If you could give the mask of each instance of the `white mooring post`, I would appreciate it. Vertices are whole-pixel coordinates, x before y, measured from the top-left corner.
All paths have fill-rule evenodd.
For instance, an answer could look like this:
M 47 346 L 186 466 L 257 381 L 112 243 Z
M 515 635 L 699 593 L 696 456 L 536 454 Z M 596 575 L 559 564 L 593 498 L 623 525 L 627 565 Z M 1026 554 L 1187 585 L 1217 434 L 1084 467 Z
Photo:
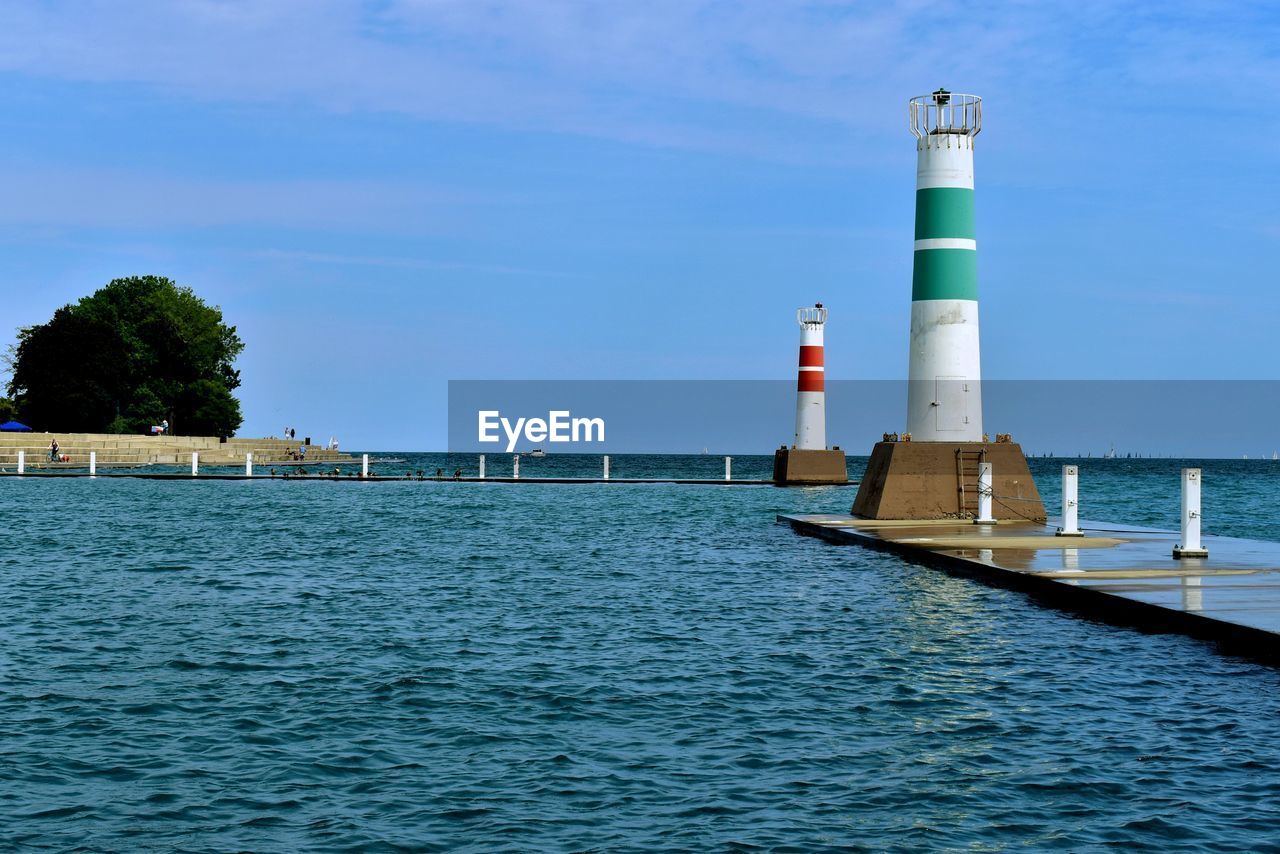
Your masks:
M 1064 465 L 1062 471 L 1062 525 L 1056 533 L 1060 536 L 1084 536 L 1078 526 L 1078 467 L 1074 465 Z
M 610 459 L 608 455 L 603 455 L 603 479 L 607 481 L 610 477 Z
M 486 466 L 486 456 L 482 453 L 479 457 L 479 479 L 483 480 L 486 476 L 485 470 Z
M 252 452 L 246 452 L 245 459 L 245 477 L 253 477 L 253 457 Z
M 731 480 L 731 465 L 732 461 L 730 456 L 725 456 L 725 472 L 724 479 L 727 481 Z
M 89 471 L 90 477 L 96 477 L 96 451 L 89 451 Z
M 1173 548 L 1173 557 L 1178 558 L 1190 557 L 1201 558 L 1208 556 L 1208 551 L 1201 545 L 1201 469 L 1195 468 L 1182 469 L 1181 510 L 1181 543 Z
M 191 457 L 191 475 L 194 477 L 198 475 L 199 463 L 198 452 L 192 452 Z
M 993 469 L 991 463 L 983 461 L 978 463 L 978 517 L 973 521 L 977 524 L 994 524 L 997 520 L 992 516 L 993 506 Z
M 513 458 L 513 479 L 519 479 L 520 475 L 520 458 L 519 454 L 515 454 Z
M 367 453 L 362 454 L 362 469 L 361 478 L 367 479 L 369 475 L 369 457 Z
M 18 474 L 25 474 L 25 451 L 20 449 L 17 453 L 17 468 Z

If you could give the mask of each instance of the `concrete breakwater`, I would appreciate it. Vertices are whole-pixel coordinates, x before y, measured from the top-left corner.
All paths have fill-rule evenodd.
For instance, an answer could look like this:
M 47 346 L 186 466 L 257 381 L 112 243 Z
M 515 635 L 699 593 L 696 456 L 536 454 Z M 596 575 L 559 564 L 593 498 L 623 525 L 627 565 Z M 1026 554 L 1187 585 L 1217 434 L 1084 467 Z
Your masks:
M 995 585 L 1025 591 L 1043 600 L 1094 618 L 1154 631 L 1179 632 L 1220 643 L 1225 651 L 1280 663 L 1280 544 L 1221 536 L 1207 537 L 1204 556 L 1175 559 L 1170 554 L 1178 544 L 1186 542 L 1185 533 L 1106 523 L 1083 523 L 1080 536 L 1056 536 L 1057 524 L 1005 520 L 996 525 L 976 525 L 967 520 L 874 520 L 839 514 L 780 514 L 777 519 L 800 533 L 831 542 L 893 552 L 909 560 Z
M 531 485 L 544 484 L 568 485 L 577 484 L 655 485 L 663 484 L 709 486 L 778 486 L 772 479 L 748 479 L 728 480 L 685 478 L 616 478 L 609 479 L 585 477 L 545 478 L 480 477 L 467 476 L 457 477 L 410 472 L 405 474 L 363 474 L 357 469 L 342 472 L 321 470 L 317 472 L 303 468 L 298 474 L 287 470 L 265 472 L 259 468 L 253 475 L 241 473 L 192 474 L 172 472 L 141 472 L 133 471 L 96 475 L 104 479 L 162 480 L 171 481 L 216 481 L 275 480 L 293 482 L 399 482 L 410 481 L 444 483 L 466 483 Z M 91 476 L 83 471 L 28 471 L 22 475 L 0 466 L 0 478 L 34 477 L 60 479 L 86 478 Z M 836 487 L 857 486 L 857 482 L 830 485 Z
M 187 436 L 150 436 L 134 434 L 52 433 L 24 432 L 20 433 L 0 433 L 0 467 L 17 467 L 19 450 L 25 452 L 25 468 L 31 469 L 76 467 L 81 469 L 88 465 L 90 452 L 95 454 L 97 467 L 131 467 L 153 465 L 190 465 L 192 453 L 198 454 L 200 466 L 243 465 L 246 453 L 251 453 L 256 464 L 291 462 L 290 453 L 303 444 L 300 440 L 271 438 Z M 305 457 L 308 463 L 353 462 L 351 455 L 308 444 Z M 56 439 L 60 453 L 70 458 L 69 463 L 51 463 L 49 453 L 50 443 Z

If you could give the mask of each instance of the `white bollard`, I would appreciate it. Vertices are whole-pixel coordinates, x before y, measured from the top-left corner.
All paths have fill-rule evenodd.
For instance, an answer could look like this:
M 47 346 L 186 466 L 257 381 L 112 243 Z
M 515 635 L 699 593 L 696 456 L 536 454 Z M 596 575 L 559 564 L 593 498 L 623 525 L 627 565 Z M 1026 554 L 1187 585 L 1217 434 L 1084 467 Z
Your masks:
M 368 478 L 369 474 L 369 457 L 367 453 L 362 455 L 362 469 L 361 478 Z
M 96 477 L 96 451 L 89 451 L 89 473 L 90 477 Z
M 1173 558 L 1193 557 L 1208 557 L 1208 552 L 1201 544 L 1201 470 L 1197 468 L 1182 469 L 1181 532 L 1181 541 L 1173 550 Z
M 610 459 L 608 455 L 604 455 L 603 458 L 603 479 L 607 481 L 610 477 Z
M 17 453 L 17 468 L 18 474 L 25 474 L 25 451 L 20 449 Z
M 992 516 L 993 506 L 993 471 L 991 463 L 983 461 L 978 463 L 978 514 L 974 522 L 978 524 L 994 524 L 997 520 Z
M 485 470 L 486 466 L 486 456 L 482 454 L 479 457 L 479 479 L 483 480 L 486 476 Z
M 725 455 L 725 472 L 724 479 L 727 481 L 731 480 L 731 457 Z
M 199 465 L 198 460 L 198 452 L 192 452 L 191 457 L 191 475 L 194 477 L 198 475 L 198 469 Z
M 253 477 L 253 457 L 252 452 L 246 452 L 245 459 L 245 477 Z
M 1084 536 L 1078 526 L 1078 467 L 1074 465 L 1064 465 L 1062 471 L 1062 525 L 1056 533 L 1060 536 Z

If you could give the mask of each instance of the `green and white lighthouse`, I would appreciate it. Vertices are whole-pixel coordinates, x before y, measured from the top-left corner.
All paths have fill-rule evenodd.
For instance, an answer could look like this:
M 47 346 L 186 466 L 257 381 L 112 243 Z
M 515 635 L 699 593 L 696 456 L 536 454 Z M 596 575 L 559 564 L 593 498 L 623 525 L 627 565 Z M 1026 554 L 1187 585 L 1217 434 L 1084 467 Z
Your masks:
M 976 442 L 983 438 L 977 282 L 973 157 L 974 139 L 981 129 L 981 99 L 975 95 L 955 94 L 940 89 L 931 94 L 910 99 L 910 128 L 918 143 L 907 428 L 913 441 Z
M 917 142 L 917 169 L 907 426 L 908 437 L 888 433 L 872 450 L 851 513 L 864 519 L 973 519 L 974 523 L 991 524 L 1000 519 L 1045 520 L 1044 507 L 1022 449 L 1007 433 L 988 443 L 983 431 L 974 205 L 973 148 L 982 124 L 982 103 L 979 97 L 940 90 L 910 100 L 910 129 Z

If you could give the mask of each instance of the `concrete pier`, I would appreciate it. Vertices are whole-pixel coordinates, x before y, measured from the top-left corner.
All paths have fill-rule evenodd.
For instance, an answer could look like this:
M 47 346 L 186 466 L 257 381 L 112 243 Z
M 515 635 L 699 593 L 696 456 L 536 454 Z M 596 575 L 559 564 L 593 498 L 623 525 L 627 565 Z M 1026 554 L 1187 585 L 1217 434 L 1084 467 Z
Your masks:
M 1180 533 L 1113 524 L 1081 522 L 1083 537 L 1057 537 L 1057 524 L 1008 521 L 989 527 L 958 520 L 870 520 L 844 515 L 780 515 L 778 519 L 800 533 L 833 542 L 891 551 L 913 561 L 996 585 L 1030 592 L 1042 600 L 1096 618 L 1150 630 L 1179 632 L 1221 643 L 1226 651 L 1280 662 L 1280 543 L 1207 536 L 1204 543 L 1213 558 L 1171 558 L 1171 548 L 1179 543 Z
M 516 484 L 532 485 L 547 484 L 598 484 L 639 485 L 668 484 L 726 486 L 776 486 L 772 479 L 736 479 L 732 480 L 687 478 L 646 478 L 550 477 L 482 477 L 465 476 L 460 478 L 410 475 L 338 475 L 331 473 L 297 475 L 275 474 L 264 475 L 259 472 L 252 475 L 245 473 L 201 473 L 198 481 L 232 481 L 245 480 L 290 482 L 319 481 L 352 483 L 417 481 L 441 483 Z M 151 472 L 130 470 L 97 475 L 97 479 L 110 478 L 126 478 L 150 480 L 193 480 L 186 472 Z M 57 479 L 83 478 L 88 476 L 84 470 L 27 472 L 24 476 Z M 0 478 L 21 476 L 16 472 L 0 470 Z M 833 485 L 837 487 L 858 486 L 855 482 Z
M 28 470 L 84 468 L 92 455 L 97 470 L 155 465 L 186 466 L 194 453 L 205 466 L 242 465 L 246 453 L 252 453 L 259 466 L 271 464 L 277 465 L 330 463 L 337 464 L 354 462 L 350 455 L 316 445 L 306 445 L 303 440 L 269 438 L 188 436 L 147 436 L 135 434 L 24 433 L 0 433 L 0 467 L 16 466 L 21 458 L 24 468 Z M 57 439 L 60 453 L 71 458 L 69 464 L 49 461 L 50 442 Z M 301 445 L 306 447 L 306 461 L 294 461 L 292 455 Z

